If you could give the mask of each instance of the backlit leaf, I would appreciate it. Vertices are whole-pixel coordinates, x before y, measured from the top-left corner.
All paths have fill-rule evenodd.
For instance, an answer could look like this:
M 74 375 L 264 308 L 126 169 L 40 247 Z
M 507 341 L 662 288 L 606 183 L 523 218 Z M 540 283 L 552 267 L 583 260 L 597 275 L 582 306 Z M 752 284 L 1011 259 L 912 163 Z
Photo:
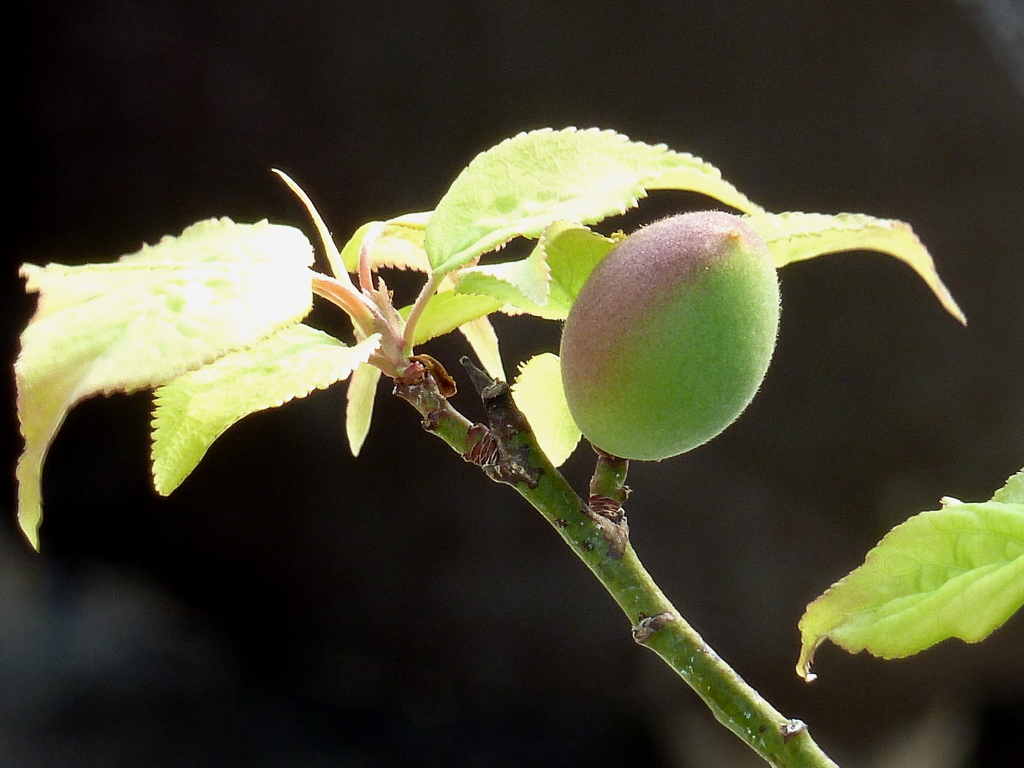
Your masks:
M 487 267 L 466 268 L 460 271 L 457 292 L 489 295 L 501 300 L 510 308 L 546 319 L 563 320 L 591 271 L 618 241 L 614 238 L 608 238 L 584 226 L 562 219 L 549 225 L 541 235 L 534 249 L 526 260 L 512 263 L 530 270 L 528 274 L 541 274 L 540 263 L 548 277 L 544 302 L 533 301 L 528 291 L 516 280 L 517 274 L 512 268 L 502 272 L 489 271 Z M 533 262 L 534 266 L 526 267 L 526 262 Z
M 542 353 L 532 358 L 521 366 L 519 375 L 512 388 L 513 400 L 526 417 L 541 448 L 553 465 L 559 466 L 573 453 L 581 438 L 581 433 L 569 412 L 562 386 L 559 357 L 550 353 Z
M 864 650 L 884 658 L 898 658 L 914 654 L 952 636 L 972 643 L 986 638 L 1024 604 L 1024 503 L 999 501 L 961 503 L 953 500 L 940 510 L 923 512 L 896 527 L 867 555 L 864 563 L 810 604 L 800 622 L 802 644 L 797 673 L 811 680 L 810 666 L 817 648 L 827 638 L 852 653 Z
M 748 213 L 762 210 L 722 179 L 718 169 L 692 155 L 674 152 L 663 145 L 646 145 L 611 131 L 566 129 L 558 131 L 547 129 L 517 135 L 478 155 L 459 175 L 439 203 L 427 226 L 425 248 L 435 272 L 444 274 L 520 236 L 536 238 L 554 221 L 565 219 L 587 225 L 633 208 L 649 189 L 680 189 L 703 193 Z
M 458 292 L 489 295 L 502 299 L 507 303 L 517 304 L 519 300 L 538 305 L 546 304 L 549 296 L 551 275 L 545 256 L 544 249 L 538 244 L 526 258 L 497 264 L 488 264 L 465 268 L 459 271 Z
M 767 243 L 776 267 L 837 252 L 856 250 L 872 250 L 892 255 L 912 267 L 931 289 L 947 311 L 962 323 L 966 324 L 966 319 L 950 293 L 939 277 L 932 257 L 908 224 L 900 221 L 879 219 L 862 214 L 841 213 L 836 215 L 790 212 L 777 214 L 761 213 L 746 217 L 746 221 Z
M 548 228 L 542 236 L 540 244 L 544 249 L 551 272 L 551 282 L 549 298 L 545 310 L 549 317 L 553 315 L 558 319 L 564 319 L 590 274 L 597 265 L 624 236 L 606 237 L 585 227 L 561 221 Z
M 345 422 L 347 439 L 353 456 L 358 456 L 370 429 L 377 387 L 381 374 L 381 370 L 371 365 L 361 365 L 354 372 L 348 387 Z
M 468 341 L 483 368 L 492 378 L 502 381 L 507 381 L 501 358 L 498 339 L 492 324 L 487 316 L 483 316 L 459 325 L 459 330 Z
M 21 338 L 22 347 L 15 367 L 18 396 L 18 414 L 26 446 L 17 466 L 20 526 L 36 547 L 41 516 L 40 476 L 47 449 L 71 407 L 88 396 L 152 387 L 208 363 L 226 353 L 252 345 L 269 334 L 304 317 L 311 307 L 312 247 L 298 229 L 268 224 L 236 224 L 228 219 L 212 219 L 190 226 L 178 237 L 167 237 L 111 264 L 23 266 L 28 291 L 40 293 L 37 310 Z
M 345 379 L 377 349 L 381 336 L 374 335 L 350 348 L 324 332 L 297 323 L 280 331 L 249 348 L 228 354 L 208 365 L 178 377 L 156 389 L 152 449 L 154 482 L 156 490 L 163 495 L 171 493 L 195 468 L 214 441 L 232 425 L 251 413 L 275 407 Z
M 1002 488 L 995 493 L 992 500 L 1005 503 L 1009 503 L 1024 504 L 1024 468 L 1021 471 L 1012 476 Z
M 358 270 L 359 256 L 365 237 L 376 228 L 380 230 L 370 249 L 370 267 L 372 271 L 382 268 L 410 269 L 428 273 L 432 270 L 423 246 L 426 224 L 431 214 L 428 212 L 408 214 L 383 222 L 369 222 L 358 229 L 342 249 L 341 258 L 346 270 L 354 273 Z
M 461 294 L 451 290 L 437 292 L 430 300 L 416 325 L 413 344 L 417 345 L 436 337 L 446 334 L 466 323 L 496 311 L 503 305 L 501 301 L 489 296 Z M 407 318 L 411 309 L 411 305 L 401 309 L 402 317 Z

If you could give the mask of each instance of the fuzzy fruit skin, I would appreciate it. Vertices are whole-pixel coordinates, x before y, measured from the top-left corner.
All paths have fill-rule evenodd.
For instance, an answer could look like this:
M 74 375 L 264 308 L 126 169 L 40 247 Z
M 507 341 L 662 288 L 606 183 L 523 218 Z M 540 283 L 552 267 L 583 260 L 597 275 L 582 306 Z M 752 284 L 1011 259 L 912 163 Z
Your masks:
M 720 212 L 696 212 L 671 217 L 642 228 L 615 247 L 590 275 L 565 321 L 560 350 L 562 379 L 570 412 L 586 438 L 607 453 L 627 459 L 658 460 L 681 454 L 712 439 L 734 421 L 750 402 L 762 382 L 774 349 L 779 324 L 779 289 L 776 271 L 765 243 L 740 217 Z

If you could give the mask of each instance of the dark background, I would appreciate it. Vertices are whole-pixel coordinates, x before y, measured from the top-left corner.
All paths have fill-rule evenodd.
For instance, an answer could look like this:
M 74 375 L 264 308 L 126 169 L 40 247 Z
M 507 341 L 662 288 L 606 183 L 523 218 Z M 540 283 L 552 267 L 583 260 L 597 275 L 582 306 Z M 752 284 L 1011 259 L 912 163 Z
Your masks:
M 813 686 L 796 678 L 797 622 L 806 603 L 855 565 L 888 528 L 946 494 L 983 500 L 1024 462 L 1024 56 L 1021 6 L 1016 0 L 891 2 L 360 2 L 110 2 L 26 3 L 9 28 L 16 57 L 8 114 L 3 356 L 9 366 L 32 306 L 15 275 L 20 262 L 107 260 L 213 214 L 308 226 L 302 209 L 268 169 L 284 168 L 306 188 L 340 239 L 366 220 L 431 208 L 466 161 L 506 136 L 541 126 L 601 126 L 700 155 L 770 210 L 858 211 L 911 221 L 970 320 L 966 330 L 954 322 L 906 266 L 878 254 L 848 254 L 784 268 L 782 337 L 763 391 L 745 416 L 719 439 L 685 457 L 631 469 L 631 540 L 657 580 L 713 646 L 787 715 L 806 719 L 819 742 L 846 766 L 994 766 L 1015 764 L 1024 728 L 1024 618 L 1019 615 L 979 647 L 951 641 L 910 660 L 887 662 L 822 648 Z M 415 412 L 382 389 L 374 429 L 358 461 L 345 453 L 342 386 L 242 422 L 220 440 L 194 475 L 168 500 L 148 488 L 148 395 L 91 400 L 72 412 L 46 464 L 43 555 L 31 555 L 15 530 L 13 471 L 4 475 L 0 537 L 0 764 L 7 766 L 739 766 L 745 758 L 682 682 L 630 639 L 627 622 L 551 529 L 509 489 L 493 485 L 418 427 Z M 523 320 L 500 322 L 507 366 L 557 343 L 557 326 Z M 689 195 L 658 193 L 622 226 L 707 202 Z M 19 448 L 10 377 L 3 377 L 3 463 L 12 468 Z M 425 348 L 451 366 L 467 347 L 456 337 Z M 593 460 L 582 450 L 566 471 L 582 490 Z M 467 381 L 456 406 L 479 418 Z M 345 325 L 320 310 L 314 320 L 341 333 Z

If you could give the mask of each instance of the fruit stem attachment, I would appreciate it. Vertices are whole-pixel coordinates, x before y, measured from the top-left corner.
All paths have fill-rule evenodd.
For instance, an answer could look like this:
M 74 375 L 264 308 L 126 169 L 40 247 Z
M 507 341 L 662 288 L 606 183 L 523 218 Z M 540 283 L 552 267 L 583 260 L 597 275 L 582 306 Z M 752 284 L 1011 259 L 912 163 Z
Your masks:
M 492 379 L 465 358 L 463 362 L 483 402 L 490 424 L 472 424 L 448 403 L 428 366 L 414 359 L 396 382 L 395 392 L 423 414 L 423 427 L 441 437 L 466 460 L 478 465 L 493 479 L 513 486 L 547 520 L 608 591 L 629 619 L 635 641 L 657 653 L 706 703 L 717 719 L 771 765 L 792 768 L 838 768 L 813 740 L 802 722 L 784 717 L 730 668 L 683 618 L 647 573 L 628 540 L 614 534 L 621 527 L 603 514 L 597 514 L 576 493 L 540 449 L 525 418 L 516 407 L 504 383 Z M 625 461 L 600 453 L 590 493 L 612 499 L 625 498 Z
M 631 490 L 625 484 L 629 460 L 613 456 L 595 447 L 594 449 L 598 456 L 593 475 L 590 482 L 588 503 L 592 510 L 611 518 L 618 516 L 625 520 L 623 506 Z

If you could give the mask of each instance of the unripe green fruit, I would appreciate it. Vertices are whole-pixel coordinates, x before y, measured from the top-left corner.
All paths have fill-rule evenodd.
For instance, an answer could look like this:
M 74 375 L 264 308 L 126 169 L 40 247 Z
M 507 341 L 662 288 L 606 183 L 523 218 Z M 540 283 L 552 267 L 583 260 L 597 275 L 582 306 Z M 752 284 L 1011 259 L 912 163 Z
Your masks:
M 617 245 L 591 274 L 570 311 L 564 327 L 560 349 L 562 377 L 569 410 L 584 435 L 601 450 L 626 459 L 657 460 L 683 453 L 710 440 L 735 420 L 751 401 L 766 373 L 775 344 L 779 319 L 779 291 L 776 272 L 765 242 L 737 216 L 720 212 L 700 212 L 674 216 L 641 229 Z

